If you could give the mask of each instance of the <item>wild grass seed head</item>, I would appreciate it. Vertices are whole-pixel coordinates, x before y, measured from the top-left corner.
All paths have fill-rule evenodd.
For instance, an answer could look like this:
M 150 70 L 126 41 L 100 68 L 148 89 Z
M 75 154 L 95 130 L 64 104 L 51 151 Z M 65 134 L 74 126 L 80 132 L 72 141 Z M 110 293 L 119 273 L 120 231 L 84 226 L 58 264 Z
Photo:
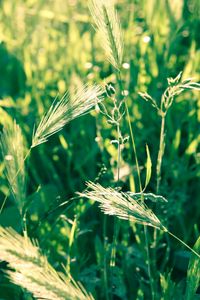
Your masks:
M 106 214 L 115 216 L 121 219 L 128 220 L 141 224 L 143 224 L 161 229 L 163 229 L 163 226 L 160 221 L 152 211 L 141 201 L 133 200 L 127 193 L 119 192 L 112 188 L 103 188 L 100 184 L 96 184 L 92 182 L 87 182 L 87 186 L 90 190 L 83 193 L 77 193 L 81 196 L 99 202 L 101 210 Z
M 67 91 L 59 102 L 56 98 L 53 103 L 50 107 L 47 113 L 42 118 L 38 126 L 33 134 L 32 143 L 32 148 L 37 146 L 47 141 L 49 137 L 61 130 L 64 126 L 72 120 L 78 117 L 87 113 L 91 109 L 99 102 L 103 100 L 103 96 L 104 89 L 99 85 L 83 85 L 79 87 L 79 89 L 74 91 L 74 93 L 70 95 Z

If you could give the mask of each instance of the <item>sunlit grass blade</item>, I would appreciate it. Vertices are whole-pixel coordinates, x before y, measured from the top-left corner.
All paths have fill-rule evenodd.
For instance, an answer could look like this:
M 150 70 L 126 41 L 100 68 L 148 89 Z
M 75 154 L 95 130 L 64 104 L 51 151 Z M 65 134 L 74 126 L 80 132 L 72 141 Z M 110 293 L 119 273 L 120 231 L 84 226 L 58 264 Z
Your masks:
M 83 85 L 72 94 L 66 93 L 59 102 L 56 98 L 51 106 L 45 116 L 43 116 L 37 128 L 34 132 L 32 142 L 32 148 L 38 145 L 46 142 L 50 136 L 56 133 L 62 129 L 67 123 L 76 118 L 86 113 L 98 103 L 102 98 L 103 90 L 101 86 L 97 85 Z
M 90 300 L 94 298 L 90 295 L 88 295 L 81 285 L 77 284 L 74 280 L 56 272 L 54 268 L 49 264 L 46 257 L 40 254 L 39 248 L 26 236 L 23 237 L 11 229 L 5 229 L 0 226 L 0 251 L 1 255 L 0 259 L 8 262 L 12 270 L 6 271 L 11 281 L 32 293 L 35 298 L 53 300 Z
M 123 43 L 122 32 L 120 22 L 112 0 L 91 0 L 89 6 L 90 11 L 95 23 L 97 32 L 99 33 L 101 44 L 104 49 L 106 54 L 109 61 L 116 69 L 120 70 L 122 62 L 123 54 Z
M 0 147 L 2 152 L 2 156 L 5 164 L 5 173 L 9 183 L 10 187 L 20 211 L 22 210 L 24 204 L 25 196 L 25 172 L 24 159 L 25 151 L 21 129 L 14 120 L 14 122 L 4 127 L 3 131 L 0 136 Z
M 152 165 L 150 153 L 148 146 L 147 144 L 146 146 L 147 159 L 146 164 L 146 174 L 145 185 L 144 190 L 145 190 L 149 183 L 151 178 L 152 170 Z
M 154 213 L 141 201 L 133 200 L 127 193 L 119 192 L 111 188 L 103 188 L 100 184 L 96 184 L 88 181 L 87 186 L 92 191 L 87 191 L 84 193 L 79 193 L 79 195 L 95 201 L 99 202 L 101 210 L 106 214 L 115 216 L 121 219 L 128 220 L 141 224 L 152 226 L 160 229 L 164 229 L 164 228 Z
M 192 255 L 189 263 L 187 275 L 187 282 L 186 291 L 185 300 L 190 300 L 194 299 L 196 291 L 199 285 L 200 281 L 200 259 L 198 258 L 194 255 Z M 199 237 L 194 246 L 194 250 L 198 252 L 199 254 L 200 250 L 200 237 Z

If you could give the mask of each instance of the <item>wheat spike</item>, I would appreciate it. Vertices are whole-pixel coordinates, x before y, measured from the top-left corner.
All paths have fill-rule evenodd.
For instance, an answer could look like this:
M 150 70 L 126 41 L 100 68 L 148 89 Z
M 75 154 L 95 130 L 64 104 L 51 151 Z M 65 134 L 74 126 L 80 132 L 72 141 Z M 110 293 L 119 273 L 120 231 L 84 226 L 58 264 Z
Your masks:
M 7 179 L 9 183 L 10 187 L 20 211 L 22 211 L 23 206 L 25 198 L 25 175 L 24 156 L 25 152 L 22 133 L 20 127 L 14 122 L 4 127 L 3 131 L 0 136 L 0 145 L 5 165 L 5 171 Z
M 101 210 L 106 214 L 115 216 L 121 219 L 129 220 L 137 223 L 152 226 L 160 229 L 164 229 L 161 223 L 154 213 L 141 201 L 133 200 L 127 193 L 119 192 L 111 188 L 103 188 L 100 184 L 96 184 L 88 181 L 87 186 L 92 191 L 87 191 L 84 193 L 77 193 L 81 196 L 99 202 Z
M 31 292 L 36 299 L 61 300 L 93 300 L 92 296 L 86 293 L 82 286 L 78 284 L 72 279 L 57 273 L 53 267 L 48 262 L 46 257 L 40 254 L 39 248 L 34 244 L 30 240 L 27 236 L 21 236 L 12 229 L 5 229 L 0 226 L 0 252 L 1 254 L 0 259 L 8 262 L 10 266 L 13 270 L 6 271 L 12 282 Z
M 37 128 L 34 132 L 32 142 L 32 148 L 47 141 L 49 137 L 59 131 L 69 122 L 77 117 L 85 114 L 100 101 L 102 100 L 103 90 L 101 86 L 97 85 L 82 85 L 79 89 L 75 91 L 71 97 L 68 92 L 62 97 L 60 101 L 58 101 L 55 99 L 45 116 L 43 116 Z
M 122 62 L 123 56 L 123 43 L 122 32 L 119 18 L 117 12 L 114 7 L 114 4 L 112 0 L 91 0 L 89 3 L 89 8 L 92 16 L 94 20 L 96 26 L 96 30 L 99 34 L 100 40 L 109 61 L 116 69 L 120 70 Z

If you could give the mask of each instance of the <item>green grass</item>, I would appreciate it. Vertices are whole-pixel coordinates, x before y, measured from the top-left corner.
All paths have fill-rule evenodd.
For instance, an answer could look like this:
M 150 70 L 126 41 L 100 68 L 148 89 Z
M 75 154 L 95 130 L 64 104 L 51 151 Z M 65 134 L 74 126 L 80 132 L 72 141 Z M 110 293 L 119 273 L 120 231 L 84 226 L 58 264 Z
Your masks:
M 200 298 L 199 281 L 200 268 L 199 264 L 200 208 L 199 200 L 200 172 L 200 129 L 199 75 L 200 49 L 199 29 L 200 5 L 198 0 L 150 1 L 116 1 L 117 16 L 109 1 L 90 1 L 89 8 L 84 0 L 48 1 L 19 1 L 1 0 L 0 5 L 0 128 L 1 132 L 0 193 L 0 299 L 23 299 L 30 300 L 41 296 L 51 299 L 96 299 L 192 300 Z M 27 272 L 31 266 L 40 276 L 30 278 Z M 103 214 L 95 201 L 99 202 Z

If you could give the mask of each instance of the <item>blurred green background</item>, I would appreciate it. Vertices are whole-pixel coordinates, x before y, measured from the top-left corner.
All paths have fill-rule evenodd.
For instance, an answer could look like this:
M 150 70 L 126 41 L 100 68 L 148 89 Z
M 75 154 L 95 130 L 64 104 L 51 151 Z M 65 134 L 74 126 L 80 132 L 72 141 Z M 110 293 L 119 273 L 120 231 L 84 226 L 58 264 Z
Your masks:
M 67 125 L 64 130 L 50 138 L 49 142 L 33 150 L 27 165 L 27 203 L 29 203 L 27 215 L 28 232 L 31 237 L 37 239 L 42 250 L 47 256 L 54 267 L 61 271 L 61 264 L 65 265 L 75 279 L 81 281 L 88 291 L 92 292 L 96 299 L 105 299 L 104 276 L 105 250 L 108 255 L 111 247 L 113 231 L 113 218 L 106 219 L 94 203 L 86 200 L 76 200 L 58 207 L 78 191 L 84 190 L 86 180 L 94 180 L 99 176 L 99 181 L 104 185 L 113 185 L 116 170 L 117 148 L 109 142 L 116 137 L 116 131 L 97 110 L 88 115 L 80 118 Z M 116 79 L 112 68 L 106 60 L 99 40 L 92 26 L 92 20 L 85 0 L 56 0 L 52 1 L 34 0 L 0 0 L 0 129 L 12 118 L 21 126 L 27 145 L 30 145 L 34 124 L 38 122 L 57 95 L 62 96 L 66 90 L 70 90 L 80 83 L 96 83 L 111 82 L 115 85 Z M 200 2 L 196 0 L 122 0 L 116 2 L 124 34 L 124 59 L 122 76 L 126 92 L 143 180 L 145 176 L 145 144 L 149 144 L 153 166 L 153 176 L 147 191 L 155 192 L 155 168 L 159 143 L 160 119 L 152 107 L 138 96 L 138 92 L 147 92 L 158 100 L 167 86 L 167 77 L 174 77 L 183 70 L 183 78 L 194 77 L 197 82 L 200 78 Z M 193 244 L 199 235 L 200 205 L 199 201 L 200 154 L 199 150 L 200 134 L 200 104 L 199 93 L 188 91 L 177 97 L 167 117 L 166 126 L 166 145 L 162 171 L 161 194 L 167 198 L 169 202 L 162 210 L 162 217 L 171 229 L 187 242 Z M 143 249 L 144 238 L 141 230 L 121 221 L 119 239 L 117 246 L 117 262 L 112 272 L 108 270 L 108 284 L 113 294 L 113 299 L 149 299 L 149 287 Z M 181 294 L 187 269 L 188 253 L 180 250 L 180 246 L 170 240 L 170 254 L 161 270 L 164 253 L 161 248 L 166 238 L 161 236 L 161 243 L 157 253 L 158 272 L 167 280 L 169 271 L 173 270 L 171 277 L 177 288 L 174 293 Z M 121 182 L 124 188 L 138 191 L 135 162 L 131 145 L 126 143 L 122 152 L 122 161 Z M 0 216 L 0 224 L 19 230 L 19 215 L 13 200 L 10 196 Z M 17 287 L 14 287 L 0 272 L 0 298 L 5 299 L 32 299 Z M 4 174 L 4 161 L 0 161 L 0 205 L 9 191 L 8 184 Z M 122 131 L 123 135 L 129 135 L 128 125 L 124 120 Z M 163 299 L 161 287 L 159 299 Z

